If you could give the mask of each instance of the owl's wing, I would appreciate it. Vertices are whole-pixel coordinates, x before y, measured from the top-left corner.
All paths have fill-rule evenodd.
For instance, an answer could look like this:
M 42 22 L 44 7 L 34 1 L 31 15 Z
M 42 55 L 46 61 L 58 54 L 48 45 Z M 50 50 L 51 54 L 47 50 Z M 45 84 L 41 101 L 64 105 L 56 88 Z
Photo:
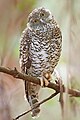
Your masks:
M 22 33 L 20 41 L 20 48 L 19 52 L 20 50 L 19 61 L 21 69 L 22 74 L 23 73 L 26 73 L 27 75 L 27 69 L 29 69 L 31 65 L 31 62 L 29 58 L 29 49 L 30 43 L 30 39 L 29 32 L 30 34 L 29 29 L 25 29 Z M 25 87 L 25 91 L 27 99 L 28 99 L 28 89 L 29 83 L 26 81 L 24 81 Z
M 60 28 L 55 21 L 55 27 L 53 29 L 53 38 L 58 39 L 60 39 L 60 42 L 59 40 L 57 41 L 61 43 L 62 41 L 62 36 Z
M 54 55 L 53 56 L 55 57 L 52 57 L 53 63 L 52 63 L 54 67 L 55 69 L 55 67 L 58 63 L 61 53 L 62 47 L 62 36 L 61 31 L 59 27 L 56 22 L 57 21 L 53 21 L 53 25 L 52 36 L 52 50 Z
M 29 50 L 30 42 L 31 36 L 30 38 L 31 31 L 30 33 L 29 29 L 25 29 L 22 34 L 21 38 L 20 47 L 20 64 L 21 70 L 22 72 L 27 74 L 27 69 L 29 69 L 31 65 L 31 62 L 29 58 Z M 37 106 L 38 102 L 38 90 L 40 86 L 33 84 L 30 83 L 26 81 L 24 81 L 25 87 L 25 96 L 26 94 L 25 99 L 26 97 L 28 101 L 31 107 L 31 108 L 35 107 L 36 104 Z M 37 116 L 37 115 L 40 111 L 39 107 L 35 108 L 33 111 L 32 109 L 32 114 L 33 118 L 35 116 Z
M 26 73 L 28 68 L 30 67 L 31 63 L 31 61 L 29 59 L 29 50 L 30 40 L 28 32 L 28 29 L 25 29 L 22 33 L 20 41 L 20 48 L 19 52 L 20 50 L 19 61 L 21 69 L 22 72 L 25 73 Z

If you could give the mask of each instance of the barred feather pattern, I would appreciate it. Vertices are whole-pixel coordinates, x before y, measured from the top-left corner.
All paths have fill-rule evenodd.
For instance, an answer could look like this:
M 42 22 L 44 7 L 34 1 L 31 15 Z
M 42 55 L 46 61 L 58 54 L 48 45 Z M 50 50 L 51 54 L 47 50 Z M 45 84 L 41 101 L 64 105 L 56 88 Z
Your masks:
M 42 76 L 42 74 L 45 70 L 46 72 L 48 71 L 52 74 L 56 65 L 57 65 L 60 57 L 62 44 L 62 37 L 60 29 L 53 17 L 52 15 L 52 19 L 47 23 L 43 25 L 42 24 L 35 28 L 37 29 L 35 29 L 29 25 L 27 25 L 27 28 L 23 31 L 20 42 L 20 65 L 22 72 L 33 76 L 41 78 Z M 38 99 L 40 87 L 39 85 L 34 85 L 36 84 L 26 82 L 25 85 L 25 90 L 26 96 L 31 107 L 32 108 L 38 104 Z M 36 13 L 39 18 L 38 14 L 40 14 L 36 11 L 40 11 L 42 9 L 46 10 L 43 8 L 39 8 L 31 13 L 29 17 L 29 20 L 30 20 L 32 16 L 33 18 L 36 17 Z M 40 111 L 40 108 L 38 107 L 32 111 L 32 117 L 37 116 Z M 29 21 L 27 22 L 29 23 Z

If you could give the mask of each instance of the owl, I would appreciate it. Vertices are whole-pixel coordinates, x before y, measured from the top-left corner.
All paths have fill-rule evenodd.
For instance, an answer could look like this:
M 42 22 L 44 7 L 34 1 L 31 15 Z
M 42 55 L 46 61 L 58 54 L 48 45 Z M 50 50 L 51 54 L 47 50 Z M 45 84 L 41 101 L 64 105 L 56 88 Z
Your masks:
M 35 9 L 29 14 L 28 19 L 27 26 L 23 32 L 21 36 L 20 43 L 20 63 L 21 71 L 26 74 L 32 76 L 39 78 L 41 82 L 41 86 L 47 86 L 52 77 L 52 74 L 54 71 L 55 66 L 57 65 L 60 57 L 61 51 L 62 41 L 62 37 L 60 29 L 54 18 L 49 10 L 45 9 L 44 7 L 40 7 L 40 8 Z M 25 94 L 28 101 L 31 107 L 32 108 L 38 105 L 39 98 L 39 91 L 41 87 L 40 86 L 30 82 L 25 81 L 24 86 L 25 84 Z M 37 107 L 36 108 L 32 110 L 32 117 L 36 117 L 39 115 L 40 109 L 41 108 Z

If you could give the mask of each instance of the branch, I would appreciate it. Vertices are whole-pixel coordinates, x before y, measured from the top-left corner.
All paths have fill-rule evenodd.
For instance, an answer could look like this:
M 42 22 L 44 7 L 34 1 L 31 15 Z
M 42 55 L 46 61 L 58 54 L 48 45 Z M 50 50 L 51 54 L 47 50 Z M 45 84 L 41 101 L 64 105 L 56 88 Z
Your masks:
M 17 78 L 28 81 L 29 82 L 30 82 L 40 85 L 40 80 L 38 78 L 24 74 L 20 72 L 15 68 L 13 70 L 9 68 L 1 67 L 0 68 L 0 72 L 5 73 L 14 77 L 15 78 Z M 76 97 L 80 97 L 80 91 L 73 89 L 68 89 L 68 94 L 70 94 L 72 96 Z M 54 83 L 50 82 L 48 86 L 47 87 L 55 90 L 55 91 L 60 93 L 60 86 Z M 66 90 L 65 86 L 63 84 L 63 92 L 67 91 Z
M 66 90 L 65 86 L 61 84 L 61 87 L 60 84 L 50 82 L 48 86 L 47 87 L 55 90 L 55 93 L 50 96 L 39 103 L 38 105 L 31 109 L 21 114 L 14 119 L 12 120 L 17 120 L 18 119 L 24 115 L 30 112 L 37 107 L 49 100 L 55 96 L 59 93 L 60 93 L 60 99 L 61 97 L 60 101 L 62 106 L 63 100 L 62 102 L 63 96 L 63 92 L 67 91 Z M 0 67 L 0 72 L 5 73 L 14 77 L 15 78 L 17 78 L 28 81 L 29 82 L 30 82 L 40 85 L 40 80 L 38 78 L 24 74 L 20 72 L 15 68 L 13 69 L 2 67 Z M 67 92 L 68 90 L 68 94 L 70 94 L 72 96 L 76 97 L 80 97 L 80 91 L 72 89 L 68 89 Z
M 47 98 L 38 103 L 38 105 L 27 111 L 21 114 L 14 119 L 12 120 L 16 120 L 27 114 L 33 110 L 33 109 L 37 108 L 37 107 L 51 99 L 59 93 L 57 92 L 54 93 Z

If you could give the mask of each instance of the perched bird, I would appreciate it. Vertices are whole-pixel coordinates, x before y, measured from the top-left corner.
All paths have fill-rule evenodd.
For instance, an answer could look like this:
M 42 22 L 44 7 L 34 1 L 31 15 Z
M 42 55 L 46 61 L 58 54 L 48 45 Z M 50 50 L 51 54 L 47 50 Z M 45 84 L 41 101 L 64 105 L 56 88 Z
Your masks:
M 62 37 L 60 29 L 54 18 L 49 10 L 48 10 L 43 7 L 35 9 L 29 14 L 28 19 L 28 21 L 27 26 L 23 32 L 20 41 L 20 64 L 21 70 L 22 72 L 35 77 L 39 78 L 41 81 L 41 86 L 47 86 L 51 78 L 51 76 L 54 71 L 54 69 L 58 62 L 60 57 L 61 51 L 62 41 Z M 38 104 L 38 100 L 39 94 L 40 86 L 33 83 L 32 83 L 25 81 L 25 91 L 26 97 L 32 109 L 34 107 Z M 40 113 L 40 108 L 38 107 L 32 110 L 32 117 L 38 116 L 39 111 Z

